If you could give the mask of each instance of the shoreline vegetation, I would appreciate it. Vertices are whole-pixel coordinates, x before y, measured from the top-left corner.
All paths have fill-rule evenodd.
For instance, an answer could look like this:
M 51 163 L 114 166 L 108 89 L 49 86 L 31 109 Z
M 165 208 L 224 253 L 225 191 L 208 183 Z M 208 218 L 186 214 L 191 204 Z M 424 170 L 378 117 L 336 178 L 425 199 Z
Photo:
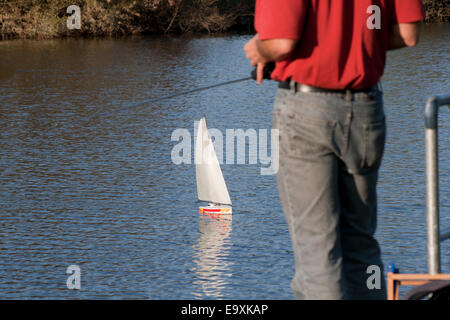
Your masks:
M 253 20 L 254 0 L 0 0 L 0 39 L 24 38 L 29 39 L 44 39 L 64 37 L 89 37 L 120 36 L 142 34 L 205 34 L 228 33 L 253 33 Z M 426 22 L 430 23 L 439 22 L 450 22 L 450 0 L 423 0 L 426 12 Z M 70 30 L 67 26 L 67 21 L 70 15 L 66 13 L 67 9 L 71 4 L 80 7 L 81 15 L 81 28 Z

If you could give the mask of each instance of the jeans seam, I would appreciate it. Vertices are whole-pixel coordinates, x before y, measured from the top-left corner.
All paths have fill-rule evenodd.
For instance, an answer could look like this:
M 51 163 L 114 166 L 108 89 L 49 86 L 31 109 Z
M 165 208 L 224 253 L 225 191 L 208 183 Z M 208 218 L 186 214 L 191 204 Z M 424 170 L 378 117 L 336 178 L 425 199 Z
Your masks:
M 367 124 L 364 124 L 363 127 L 364 131 L 363 132 L 363 149 L 360 166 L 362 168 L 364 168 L 367 162 L 368 143 L 369 137 L 369 128 Z

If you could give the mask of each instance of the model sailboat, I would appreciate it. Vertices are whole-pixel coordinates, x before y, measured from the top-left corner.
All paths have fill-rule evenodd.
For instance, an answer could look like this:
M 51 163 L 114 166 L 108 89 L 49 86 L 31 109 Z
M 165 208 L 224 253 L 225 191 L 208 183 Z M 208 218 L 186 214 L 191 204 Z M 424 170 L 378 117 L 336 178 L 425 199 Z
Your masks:
M 198 199 L 201 201 L 209 202 L 209 206 L 200 206 L 200 213 L 223 214 L 231 214 L 232 210 L 231 206 L 232 204 L 214 147 L 206 125 L 206 119 L 203 117 L 198 124 L 195 152 L 196 175 Z

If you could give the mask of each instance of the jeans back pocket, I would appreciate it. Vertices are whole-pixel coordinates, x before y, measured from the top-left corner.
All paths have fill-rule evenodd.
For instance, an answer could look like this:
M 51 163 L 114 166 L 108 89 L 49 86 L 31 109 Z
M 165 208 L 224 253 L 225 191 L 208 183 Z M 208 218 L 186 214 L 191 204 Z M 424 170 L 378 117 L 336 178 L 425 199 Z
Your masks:
M 305 159 L 312 158 L 332 152 L 333 148 L 333 139 L 336 122 L 324 119 L 320 119 L 309 117 L 302 113 L 298 112 L 287 111 L 284 116 L 284 121 L 286 128 L 286 138 L 288 146 L 287 154 L 293 157 L 297 157 Z

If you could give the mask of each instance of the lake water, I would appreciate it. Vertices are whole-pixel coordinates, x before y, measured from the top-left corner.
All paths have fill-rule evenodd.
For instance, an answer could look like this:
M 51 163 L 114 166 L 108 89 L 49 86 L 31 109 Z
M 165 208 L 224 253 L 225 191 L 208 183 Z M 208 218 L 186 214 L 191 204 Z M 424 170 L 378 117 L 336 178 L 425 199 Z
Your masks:
M 195 121 L 206 115 L 209 127 L 218 129 L 225 133 L 227 129 L 271 129 L 272 107 L 276 84 L 267 80 L 261 87 L 249 81 L 132 108 L 131 103 L 247 76 L 251 69 L 241 48 L 251 36 L 229 36 L 225 37 L 175 38 L 149 37 L 91 40 L 66 39 L 43 41 L 1 41 L 0 47 L 0 299 L 109 299 L 293 299 L 289 284 L 294 271 L 292 249 L 278 196 L 275 175 L 260 175 L 261 164 L 223 164 L 222 169 L 233 203 L 233 216 L 226 219 L 198 215 L 194 164 L 174 165 L 170 152 L 178 142 L 170 140 L 174 129 L 184 128 L 193 134 Z M 426 240 L 423 109 L 428 96 L 450 92 L 450 24 L 426 26 L 419 47 L 389 53 L 388 64 L 383 80 L 388 128 L 388 139 L 379 182 L 379 221 L 377 235 L 382 248 L 384 263 L 395 262 L 402 272 L 421 273 L 427 271 Z M 450 160 L 448 125 L 449 110 L 442 107 L 440 115 L 440 177 L 441 227 L 449 228 Z M 68 265 L 78 265 L 81 270 L 81 290 L 69 290 L 66 286 Z M 442 272 L 450 272 L 449 240 L 441 246 Z

